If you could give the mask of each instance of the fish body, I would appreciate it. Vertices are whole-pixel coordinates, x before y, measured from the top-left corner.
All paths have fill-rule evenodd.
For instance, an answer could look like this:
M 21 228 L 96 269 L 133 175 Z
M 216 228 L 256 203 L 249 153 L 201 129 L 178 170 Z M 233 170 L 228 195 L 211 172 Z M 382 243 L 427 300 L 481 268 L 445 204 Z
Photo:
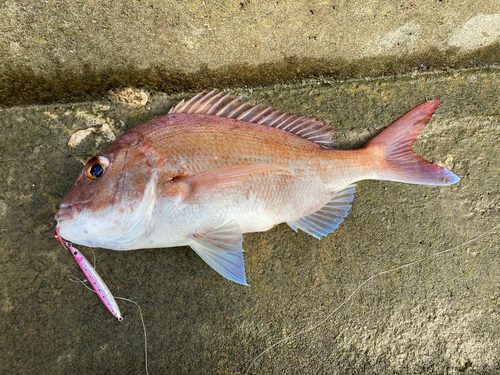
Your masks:
M 451 184 L 459 180 L 452 172 L 427 162 L 411 151 L 411 145 L 440 102 L 424 103 L 412 110 L 358 150 L 340 150 L 331 137 L 335 131 L 320 120 L 261 108 L 211 92 L 180 103 L 165 116 L 154 118 L 128 131 L 87 163 L 56 214 L 60 236 L 77 244 L 121 250 L 189 245 L 219 273 L 231 280 L 246 285 L 241 243 L 242 233 L 263 231 L 286 221 L 294 230 L 301 229 L 318 238 L 332 232 L 345 217 L 352 201 L 356 181 L 367 179 L 389 180 L 432 185 Z

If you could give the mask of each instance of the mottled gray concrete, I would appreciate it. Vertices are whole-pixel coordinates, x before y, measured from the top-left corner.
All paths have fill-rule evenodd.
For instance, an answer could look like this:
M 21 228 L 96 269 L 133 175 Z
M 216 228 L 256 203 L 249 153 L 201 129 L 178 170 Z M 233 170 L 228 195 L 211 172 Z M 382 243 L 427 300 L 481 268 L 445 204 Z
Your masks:
M 301 84 L 237 91 L 254 100 L 289 111 L 320 117 L 342 132 L 339 136 L 355 147 L 419 103 L 435 97 L 444 100 L 413 148 L 428 160 L 448 166 L 463 180 L 451 187 L 426 187 L 387 182 L 360 181 L 352 208 L 343 224 L 332 234 L 320 241 L 282 225 L 264 233 L 244 235 L 248 288 L 224 280 L 188 248 L 118 252 L 96 249 L 96 268 L 115 295 L 133 299 L 142 307 L 148 332 L 150 374 L 244 374 L 253 359 L 266 348 L 281 339 L 310 328 L 329 317 L 323 324 L 274 348 L 251 367 L 249 374 L 389 374 L 498 373 L 500 369 L 500 291 L 498 230 L 464 246 L 459 245 L 500 224 L 499 178 L 500 102 L 500 73 L 496 68 L 389 78 Z M 0 293 L 0 369 L 2 373 L 45 374 L 144 374 L 143 334 L 137 307 L 119 300 L 125 321 L 118 323 L 102 305 L 98 298 L 79 284 L 69 281 L 68 276 L 84 277 L 72 257 L 53 239 L 53 216 L 83 165 L 78 161 L 133 126 L 153 116 L 163 114 L 180 98 L 147 91 L 148 103 L 134 107 L 106 99 L 94 102 L 0 109 Z M 371 276 L 450 248 L 455 250 L 371 279 L 336 314 L 329 315 L 362 283 Z M 67 143 L 76 132 L 87 130 L 84 142 Z M 138 94 L 122 102 L 141 102 L 144 97 Z M 91 250 L 82 246 L 81 250 L 92 260 Z
M 248 288 L 223 280 L 188 248 L 118 252 L 95 249 L 97 269 L 115 295 L 134 299 L 142 307 L 148 332 L 150 374 L 243 374 L 262 351 L 285 337 L 308 331 L 271 349 L 250 367 L 249 374 L 495 374 L 500 372 L 500 286 L 498 245 L 499 229 L 473 242 L 466 242 L 500 224 L 499 180 L 500 102 L 500 3 L 496 0 L 465 1 L 272 1 L 101 1 L 11 0 L 0 2 L 0 262 L 0 374 L 144 374 L 143 332 L 137 308 L 129 302 L 118 301 L 125 320 L 119 324 L 103 306 L 97 297 L 67 276 L 84 277 L 72 258 L 53 238 L 53 216 L 86 159 L 132 126 L 165 112 L 186 93 L 218 87 L 283 110 L 320 117 L 342 132 L 338 135 L 348 146 L 357 147 L 408 110 L 427 99 L 445 100 L 413 147 L 423 157 L 452 169 L 463 180 L 450 187 L 430 187 L 371 181 L 359 182 L 352 208 L 342 226 L 321 241 L 281 225 L 265 233 L 244 235 Z M 371 276 L 417 260 L 423 261 L 371 279 L 344 306 L 331 315 L 357 287 Z M 92 260 L 90 248 L 80 249 Z M 120 94 L 120 88 L 136 87 Z M 428 256 L 452 248 L 439 256 Z
M 247 0 L 123 1 L 100 0 L 68 1 L 9 0 L 0 2 L 0 102 L 7 105 L 79 101 L 95 97 L 117 86 L 138 86 L 172 93 L 202 89 L 266 85 L 312 78 L 344 79 L 482 66 L 500 62 L 500 2 L 496 0 L 445 0 L 380 1 L 376 0 L 348 1 L 251 1 Z

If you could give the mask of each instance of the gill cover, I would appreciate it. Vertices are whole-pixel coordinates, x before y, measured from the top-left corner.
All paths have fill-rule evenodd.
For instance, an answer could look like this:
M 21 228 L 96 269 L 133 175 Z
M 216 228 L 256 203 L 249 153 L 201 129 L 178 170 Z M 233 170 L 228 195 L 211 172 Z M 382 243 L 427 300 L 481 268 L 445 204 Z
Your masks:
M 135 209 L 129 222 L 129 227 L 124 229 L 124 234 L 106 241 L 100 243 L 96 246 L 113 249 L 130 249 L 146 229 L 148 224 L 151 220 L 157 196 L 158 172 L 156 169 L 152 169 L 151 174 L 145 189 L 143 198 L 140 203 Z

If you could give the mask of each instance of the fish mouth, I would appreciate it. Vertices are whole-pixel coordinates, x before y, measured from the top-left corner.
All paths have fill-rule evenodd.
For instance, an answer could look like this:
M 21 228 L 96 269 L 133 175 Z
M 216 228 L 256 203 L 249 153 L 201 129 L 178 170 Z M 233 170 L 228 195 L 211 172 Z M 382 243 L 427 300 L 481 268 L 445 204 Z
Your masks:
M 68 223 L 74 221 L 78 216 L 84 207 L 84 203 L 75 203 L 73 204 L 61 204 L 60 208 L 56 213 L 54 218 L 58 223 L 58 227 L 65 222 Z

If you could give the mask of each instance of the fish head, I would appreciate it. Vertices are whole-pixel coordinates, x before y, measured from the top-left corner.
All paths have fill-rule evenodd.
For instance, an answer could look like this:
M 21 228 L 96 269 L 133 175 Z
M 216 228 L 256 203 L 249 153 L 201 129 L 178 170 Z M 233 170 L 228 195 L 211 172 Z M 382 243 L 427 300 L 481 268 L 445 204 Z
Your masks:
M 156 188 L 158 176 L 155 166 L 142 147 L 137 146 L 137 140 L 132 134 L 123 136 L 111 144 L 98 155 L 90 159 L 84 167 L 54 217 L 57 222 L 57 227 L 60 237 L 68 241 L 86 246 L 119 249 L 132 248 L 135 240 L 142 234 L 151 218 L 156 198 Z

